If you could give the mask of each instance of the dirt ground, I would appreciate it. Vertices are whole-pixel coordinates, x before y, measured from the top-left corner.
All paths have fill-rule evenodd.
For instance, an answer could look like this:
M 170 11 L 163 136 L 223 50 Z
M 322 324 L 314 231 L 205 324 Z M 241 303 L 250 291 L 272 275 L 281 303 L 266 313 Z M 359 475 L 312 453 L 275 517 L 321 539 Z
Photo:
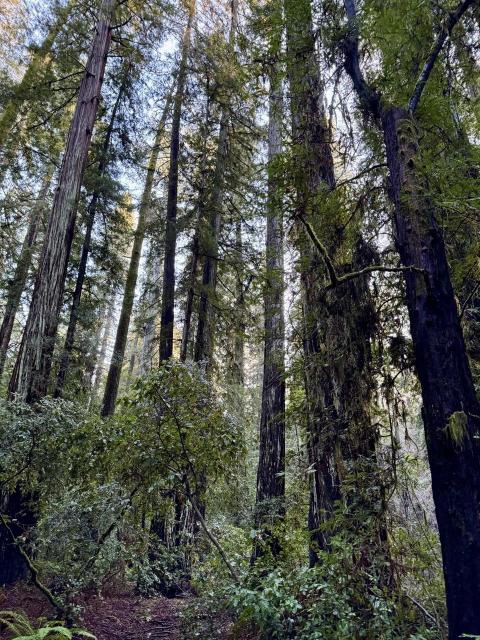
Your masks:
M 181 636 L 180 632 L 181 622 L 180 612 L 186 603 L 184 599 L 168 599 L 164 597 L 158 597 L 146 599 L 130 594 L 104 597 L 96 596 L 87 597 L 81 602 L 84 608 L 82 625 L 96 636 L 98 640 L 180 640 Z M 49 604 L 42 595 L 31 586 L 21 584 L 9 589 L 0 590 L 0 610 L 23 611 L 32 620 L 42 617 L 52 619 L 53 613 Z M 5 634 L 0 631 L 0 638 L 9 638 Z

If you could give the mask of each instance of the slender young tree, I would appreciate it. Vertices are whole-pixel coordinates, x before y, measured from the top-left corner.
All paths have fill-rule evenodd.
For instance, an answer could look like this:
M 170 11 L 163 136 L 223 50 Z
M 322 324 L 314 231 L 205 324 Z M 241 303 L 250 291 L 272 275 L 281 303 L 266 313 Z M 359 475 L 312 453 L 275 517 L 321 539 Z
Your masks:
M 119 387 L 127 340 L 134 299 L 142 248 L 145 235 L 146 226 L 149 219 L 151 206 L 153 184 L 166 123 L 170 110 L 172 98 L 170 92 L 166 98 L 162 115 L 157 128 L 155 140 L 150 156 L 144 189 L 139 209 L 137 225 L 135 232 L 133 246 L 125 286 L 121 310 L 112 357 L 105 387 L 101 412 L 102 417 L 113 415 Z
M 104 372 L 108 346 L 110 341 L 114 316 L 114 301 L 111 306 L 107 304 L 104 321 L 104 328 L 94 374 L 94 380 L 91 395 L 91 402 L 95 403 L 98 395 Z
M 283 201 L 276 163 L 282 151 L 282 133 L 283 103 L 282 80 L 278 63 L 272 66 L 270 77 L 268 145 L 268 183 L 265 290 L 264 295 L 264 354 L 259 454 L 257 478 L 255 518 L 257 529 L 261 529 L 261 540 L 254 545 L 252 561 L 261 556 L 265 550 L 262 543 L 268 546 L 274 556 L 279 552 L 279 545 L 271 527 L 284 515 L 285 479 L 285 361 L 284 280 L 283 217 Z M 277 54 L 280 42 L 276 46 Z
M 178 71 L 177 84 L 175 96 L 170 145 L 170 159 L 167 190 L 168 188 L 166 219 L 164 260 L 163 267 L 163 283 L 160 332 L 160 362 L 167 360 L 173 356 L 174 313 L 175 295 L 175 260 L 177 233 L 176 224 L 177 212 L 179 163 L 180 143 L 180 127 L 187 77 L 187 69 L 191 40 L 191 35 L 195 11 L 195 0 L 187 0 L 188 17 L 183 36 L 180 65 Z
M 464 634 L 480 634 L 480 468 L 480 407 L 475 391 L 450 275 L 442 232 L 438 224 L 435 208 L 428 195 L 428 187 L 418 168 L 421 156 L 419 128 L 415 113 L 438 57 L 453 29 L 471 6 L 478 4 L 473 0 L 463 0 L 447 17 L 427 58 L 407 104 L 390 106 L 366 81 L 361 68 L 357 14 L 355 0 L 344 0 L 349 30 L 343 42 L 345 68 L 352 81 L 362 109 L 383 132 L 390 179 L 389 193 L 394 206 L 394 222 L 397 247 L 404 268 L 406 298 L 417 371 L 422 390 L 424 425 L 443 560 L 450 640 L 457 640 Z
M 51 213 L 48 224 L 28 317 L 16 362 L 9 386 L 9 395 L 32 403 L 45 395 L 47 390 L 55 339 L 64 290 L 66 271 L 72 243 L 80 189 L 97 112 L 107 56 L 111 39 L 111 31 L 115 0 L 103 0 L 100 6 L 96 28 L 91 50 L 86 65 L 86 70 L 80 86 L 77 102 L 69 133 Z
M 150 255 L 147 268 L 146 287 L 146 293 L 144 303 L 144 316 L 143 333 L 140 360 L 140 371 L 142 375 L 146 373 L 152 368 L 153 360 L 155 329 L 157 314 L 157 305 L 160 298 L 161 258 L 158 254 L 156 247 L 150 247 Z

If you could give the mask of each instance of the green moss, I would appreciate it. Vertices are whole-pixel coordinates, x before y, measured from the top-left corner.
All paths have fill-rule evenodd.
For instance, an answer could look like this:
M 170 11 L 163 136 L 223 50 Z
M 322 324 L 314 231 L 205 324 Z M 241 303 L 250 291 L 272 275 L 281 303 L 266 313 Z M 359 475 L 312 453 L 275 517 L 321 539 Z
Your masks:
M 462 411 L 456 411 L 449 416 L 445 430 L 448 436 L 457 448 L 463 448 L 463 443 L 467 435 L 467 415 Z

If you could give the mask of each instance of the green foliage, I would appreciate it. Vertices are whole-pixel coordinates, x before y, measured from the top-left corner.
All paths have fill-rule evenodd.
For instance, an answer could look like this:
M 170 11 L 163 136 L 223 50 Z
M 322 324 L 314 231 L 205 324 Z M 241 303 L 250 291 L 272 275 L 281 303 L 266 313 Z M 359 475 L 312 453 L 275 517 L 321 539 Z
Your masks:
M 425 628 L 415 611 L 407 615 L 395 597 L 377 583 L 368 572 L 352 565 L 352 547 L 339 539 L 333 541 L 332 552 L 322 554 L 319 565 L 311 569 L 303 568 L 293 573 L 278 568 L 265 575 L 252 576 L 250 584 L 230 590 L 230 605 L 238 618 L 238 624 L 253 624 L 263 638 L 310 640 L 346 640 L 363 638 L 432 640 L 439 637 L 434 630 Z
M 0 624 L 4 625 L 11 635 L 11 640 L 72 640 L 75 636 L 79 636 L 95 640 L 95 636 L 84 629 L 78 628 L 68 628 L 58 621 L 48 621 L 41 619 L 36 623 L 32 623 L 27 616 L 22 613 L 13 611 L 0 611 Z
M 162 484 L 176 485 L 188 493 L 201 491 L 205 479 L 212 481 L 229 474 L 232 465 L 242 448 L 239 425 L 216 401 L 211 385 L 205 376 L 201 367 L 193 363 L 168 362 L 160 368 L 137 380 L 124 400 L 122 410 L 114 420 L 114 428 L 118 436 L 118 462 L 128 462 L 128 472 L 135 471 L 134 476 L 149 491 Z

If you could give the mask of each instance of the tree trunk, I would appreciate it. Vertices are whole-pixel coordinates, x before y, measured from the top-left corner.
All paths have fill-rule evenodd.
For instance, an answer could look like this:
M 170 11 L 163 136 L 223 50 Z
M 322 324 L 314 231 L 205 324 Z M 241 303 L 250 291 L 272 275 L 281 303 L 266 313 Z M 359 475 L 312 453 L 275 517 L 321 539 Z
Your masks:
M 276 161 L 282 150 L 282 134 L 283 100 L 281 81 L 275 67 L 270 76 L 268 147 L 269 168 L 268 173 L 267 229 L 266 242 L 266 277 L 264 297 L 264 355 L 260 435 L 255 514 L 256 528 L 262 528 L 261 537 L 275 557 L 280 549 L 277 537 L 270 527 L 285 515 L 285 347 L 284 294 L 283 203 L 281 187 L 278 183 Z M 256 542 L 253 549 L 252 562 L 262 555 L 265 550 L 260 542 Z
M 29 218 L 27 230 L 23 243 L 13 278 L 9 285 L 7 293 L 7 299 L 4 317 L 0 330 L 0 379 L 3 374 L 5 363 L 15 319 L 19 307 L 22 294 L 25 289 L 27 279 L 32 260 L 32 256 L 37 236 L 38 228 L 44 216 L 46 206 L 45 202 L 52 178 L 53 169 L 49 169 L 44 179 L 43 185 L 38 195 L 36 203 L 32 206 Z
M 71 355 L 73 349 L 77 324 L 79 316 L 81 298 L 86 272 L 88 259 L 90 252 L 92 235 L 98 204 L 102 196 L 101 187 L 98 187 L 93 194 L 87 212 L 87 221 L 74 293 L 71 308 L 69 321 L 63 351 L 60 358 L 59 367 L 54 395 L 56 397 L 60 397 L 65 383 Z M 109 156 L 112 133 L 115 125 L 117 112 L 124 94 L 130 68 L 130 64 L 125 71 L 123 80 L 121 84 L 114 104 L 102 147 L 98 164 L 98 174 L 100 178 L 104 177 L 110 159 Z
M 245 332 L 246 326 L 245 317 L 246 313 L 245 298 L 246 289 L 243 247 L 242 227 L 241 220 L 236 220 L 236 263 L 235 268 L 236 272 L 235 283 L 235 324 L 234 341 L 232 358 L 231 379 L 234 384 L 241 388 L 244 384 L 245 372 Z
M 150 157 L 144 190 L 140 205 L 137 226 L 135 233 L 133 247 L 124 292 L 122 307 L 117 330 L 114 348 L 105 388 L 101 412 L 102 417 L 113 415 L 119 387 L 121 372 L 123 364 L 130 320 L 132 312 L 140 260 L 146 225 L 149 217 L 153 184 L 162 138 L 171 103 L 171 94 L 168 94 Z
M 63 296 L 66 272 L 72 243 L 80 189 L 98 107 L 107 55 L 111 39 L 111 25 L 114 9 L 114 0 L 103 0 L 101 6 L 92 47 L 87 63 L 69 133 L 52 210 L 48 225 L 28 318 L 9 387 L 9 395 L 32 403 L 44 396 L 47 390 L 55 339 Z
M 209 215 L 208 234 L 201 233 L 200 251 L 204 258 L 201 292 L 200 296 L 194 358 L 195 362 L 205 362 L 208 369 L 212 366 L 215 315 L 213 304 L 213 299 L 216 291 L 218 260 L 218 246 L 225 187 L 225 177 L 228 155 L 229 105 L 225 105 L 222 109 L 217 147 L 212 190 L 208 203 Z M 238 15 L 237 0 L 231 0 L 231 24 L 229 38 L 229 49 L 233 57 L 235 53 L 235 43 Z
M 10 527 L 16 538 L 21 540 L 27 538 L 29 530 L 35 523 L 35 518 L 29 503 L 31 496 L 25 496 L 18 486 L 14 491 L 8 494 L 2 490 L 0 492 L 0 513 L 7 519 Z M 17 546 L 13 544 L 11 537 L 0 521 L 0 586 L 10 585 L 25 578 L 28 574 L 28 569 L 22 556 L 19 552 Z
M 188 57 L 190 48 L 192 24 L 195 12 L 195 0 L 189 0 L 187 24 L 183 36 L 181 59 L 178 73 L 176 94 L 175 95 L 170 146 L 170 160 L 168 180 L 168 191 L 166 217 L 164 263 L 163 272 L 163 283 L 160 332 L 160 363 L 172 357 L 173 352 L 175 286 L 175 260 L 177 233 L 176 225 L 177 209 L 180 138 L 180 129 L 182 112 L 187 76 Z
M 112 327 L 114 316 L 114 309 L 115 305 L 113 301 L 112 306 L 107 306 L 106 313 L 103 336 L 101 342 L 95 374 L 91 397 L 91 402 L 95 402 L 97 397 L 102 379 L 105 366 L 106 355 Z
M 364 277 L 325 291 L 328 280 L 319 274 L 327 272 L 322 257 L 315 253 L 301 226 L 298 232 L 300 269 L 303 292 L 305 384 L 308 413 L 308 444 L 309 462 L 312 468 L 309 516 L 309 527 L 311 535 L 310 564 L 318 562 L 318 551 L 328 549 L 330 539 L 335 530 L 333 516 L 336 502 L 342 500 L 348 522 L 347 530 L 362 531 L 363 539 L 358 535 L 358 554 L 362 562 L 368 562 L 364 552 L 374 540 L 384 546 L 383 518 L 375 516 L 382 513 L 376 453 L 377 435 L 370 416 L 370 406 L 373 383 L 370 359 L 370 340 L 375 321 L 367 281 Z M 291 98 L 293 143 L 296 160 L 295 184 L 297 193 L 297 217 L 321 229 L 322 240 L 332 258 L 340 248 L 346 249 L 338 222 L 322 210 L 322 200 L 335 186 L 333 159 L 323 105 L 322 87 L 316 59 L 310 0 L 284 0 L 287 35 L 287 61 Z M 372 531 L 362 530 L 368 511 L 376 525 Z M 353 264 L 369 256 L 361 254 L 361 241 L 355 250 Z M 345 263 L 340 269 L 348 271 L 351 267 Z M 358 495 L 351 491 L 352 482 Z
M 335 458 L 335 425 L 338 421 L 333 399 L 333 381 L 323 363 L 323 330 L 320 319 L 325 312 L 321 308 L 325 280 L 318 275 L 325 268 L 300 227 L 299 234 L 300 268 L 303 295 L 305 386 L 308 415 L 308 444 L 309 462 L 312 468 L 309 518 L 308 523 L 311 536 L 310 559 L 312 565 L 317 561 L 316 550 L 327 548 L 329 535 L 323 526 L 332 516 L 335 501 L 340 498 Z M 332 152 L 329 143 L 329 134 L 323 110 L 323 96 L 316 58 L 310 0 L 284 0 L 287 41 L 287 68 L 290 87 L 292 124 L 293 151 L 297 159 L 294 177 L 297 201 L 297 218 L 321 222 L 321 193 L 333 190 L 335 183 Z M 332 232 L 328 230 L 328 247 L 332 248 Z
M 184 322 L 182 334 L 182 340 L 180 354 L 180 360 L 185 363 L 189 351 L 194 300 L 200 256 L 200 236 L 202 228 L 205 222 L 204 218 L 206 205 L 205 200 L 207 169 L 208 145 L 210 132 L 210 114 L 211 102 L 207 84 L 207 100 L 205 116 L 205 133 L 203 139 L 200 171 L 198 193 L 196 205 L 197 211 L 196 222 L 192 246 L 192 252 L 189 268 L 187 294 L 185 306 Z
M 450 277 L 442 234 L 435 218 L 434 208 L 428 197 L 428 186 L 420 180 L 417 168 L 420 164 L 417 128 L 411 115 L 405 109 L 395 108 L 384 113 L 383 125 L 390 178 L 390 194 L 395 207 L 396 244 L 404 267 L 414 266 L 423 270 L 424 274 L 410 270 L 405 272 L 406 297 L 418 376 L 422 387 L 423 417 L 432 481 L 433 494 L 442 550 L 450 639 L 457 640 L 463 634 L 480 634 L 480 482 L 480 407 L 476 396 Z
M 151 246 L 151 253 L 147 273 L 147 289 L 145 299 L 145 321 L 143 327 L 143 336 L 141 354 L 140 371 L 142 375 L 146 374 L 151 368 L 153 363 L 153 356 L 155 333 L 155 327 L 157 315 L 157 305 L 160 299 L 160 286 L 161 270 L 160 257 L 156 252 L 156 248 Z

